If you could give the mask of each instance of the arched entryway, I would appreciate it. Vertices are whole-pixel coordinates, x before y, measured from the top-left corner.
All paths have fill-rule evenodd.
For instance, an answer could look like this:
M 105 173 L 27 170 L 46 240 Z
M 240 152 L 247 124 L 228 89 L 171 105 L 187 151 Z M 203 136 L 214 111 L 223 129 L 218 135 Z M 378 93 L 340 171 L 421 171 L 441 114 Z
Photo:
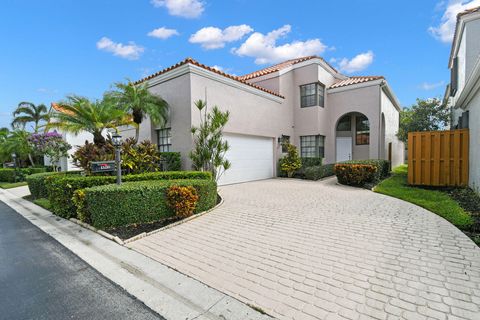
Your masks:
M 337 121 L 335 134 L 336 150 L 336 162 L 351 160 L 356 160 L 369 159 L 370 133 L 370 123 L 368 118 L 364 114 L 357 112 L 352 112 L 343 115 Z

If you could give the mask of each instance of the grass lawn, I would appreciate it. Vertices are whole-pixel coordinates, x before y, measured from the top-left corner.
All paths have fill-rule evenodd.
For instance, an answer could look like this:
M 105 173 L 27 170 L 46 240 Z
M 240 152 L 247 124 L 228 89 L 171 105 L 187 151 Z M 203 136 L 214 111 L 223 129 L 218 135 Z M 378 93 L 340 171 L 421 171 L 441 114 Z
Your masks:
M 412 187 L 407 184 L 407 165 L 401 165 L 393 170 L 392 176 L 384 180 L 375 187 L 374 191 L 380 193 L 401 199 L 415 204 L 435 213 L 444 218 L 456 226 L 461 229 L 468 229 L 473 223 L 472 217 L 454 200 L 446 193 L 441 191 Z
M 49 200 L 44 198 L 39 198 L 41 199 L 37 199 L 33 200 L 34 203 L 39 206 L 47 210 L 51 210 L 51 205 Z
M 8 182 L 0 182 L 0 188 L 7 189 L 14 188 L 22 186 L 26 186 L 27 184 L 27 182 L 25 181 L 21 182 L 12 183 Z

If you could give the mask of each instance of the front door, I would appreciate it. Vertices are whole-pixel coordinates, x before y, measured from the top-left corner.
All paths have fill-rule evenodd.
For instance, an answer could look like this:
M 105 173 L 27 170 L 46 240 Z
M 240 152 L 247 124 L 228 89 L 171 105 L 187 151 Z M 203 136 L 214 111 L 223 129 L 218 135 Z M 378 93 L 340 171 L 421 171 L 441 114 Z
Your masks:
M 337 137 L 336 140 L 336 162 L 346 161 L 352 159 L 352 137 Z

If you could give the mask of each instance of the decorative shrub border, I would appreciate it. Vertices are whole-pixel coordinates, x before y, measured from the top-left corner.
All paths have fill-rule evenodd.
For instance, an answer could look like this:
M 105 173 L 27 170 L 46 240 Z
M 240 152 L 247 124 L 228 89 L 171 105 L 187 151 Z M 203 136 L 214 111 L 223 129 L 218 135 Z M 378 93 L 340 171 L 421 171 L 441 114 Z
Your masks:
M 111 184 L 115 184 L 116 176 L 82 176 L 60 175 L 52 175 L 45 178 L 45 185 L 47 189 L 48 197 L 52 206 L 52 210 L 55 214 L 65 218 L 69 218 L 76 217 L 76 207 L 72 200 L 75 191 L 81 189 Z M 193 179 L 206 180 L 212 180 L 211 173 L 207 172 L 187 171 L 173 171 L 171 172 L 156 172 L 132 175 L 126 175 L 121 178 L 125 182 L 156 180 Z
M 77 218 L 84 222 L 91 224 L 94 228 L 108 228 L 119 227 L 137 223 L 148 223 L 175 216 L 175 211 L 167 204 L 167 192 L 171 186 L 190 187 L 194 187 L 198 196 L 198 201 L 195 207 L 195 214 L 209 209 L 215 206 L 217 198 L 217 186 L 214 180 L 205 180 L 197 179 L 195 180 L 168 180 L 146 181 L 128 182 L 118 186 L 113 184 L 77 190 L 75 192 L 73 201 L 77 207 Z

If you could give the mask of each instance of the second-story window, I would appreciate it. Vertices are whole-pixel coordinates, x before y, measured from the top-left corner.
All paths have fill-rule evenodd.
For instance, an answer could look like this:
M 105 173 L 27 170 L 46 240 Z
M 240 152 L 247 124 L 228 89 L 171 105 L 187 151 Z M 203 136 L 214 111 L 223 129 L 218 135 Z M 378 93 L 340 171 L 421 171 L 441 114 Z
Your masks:
M 450 96 L 455 96 L 456 93 L 458 88 L 458 57 L 455 57 L 453 60 L 451 72 L 450 92 Z
M 324 102 L 325 88 L 323 84 L 319 83 L 312 83 L 300 86 L 301 105 L 302 108 L 307 107 L 317 106 L 324 107 Z

